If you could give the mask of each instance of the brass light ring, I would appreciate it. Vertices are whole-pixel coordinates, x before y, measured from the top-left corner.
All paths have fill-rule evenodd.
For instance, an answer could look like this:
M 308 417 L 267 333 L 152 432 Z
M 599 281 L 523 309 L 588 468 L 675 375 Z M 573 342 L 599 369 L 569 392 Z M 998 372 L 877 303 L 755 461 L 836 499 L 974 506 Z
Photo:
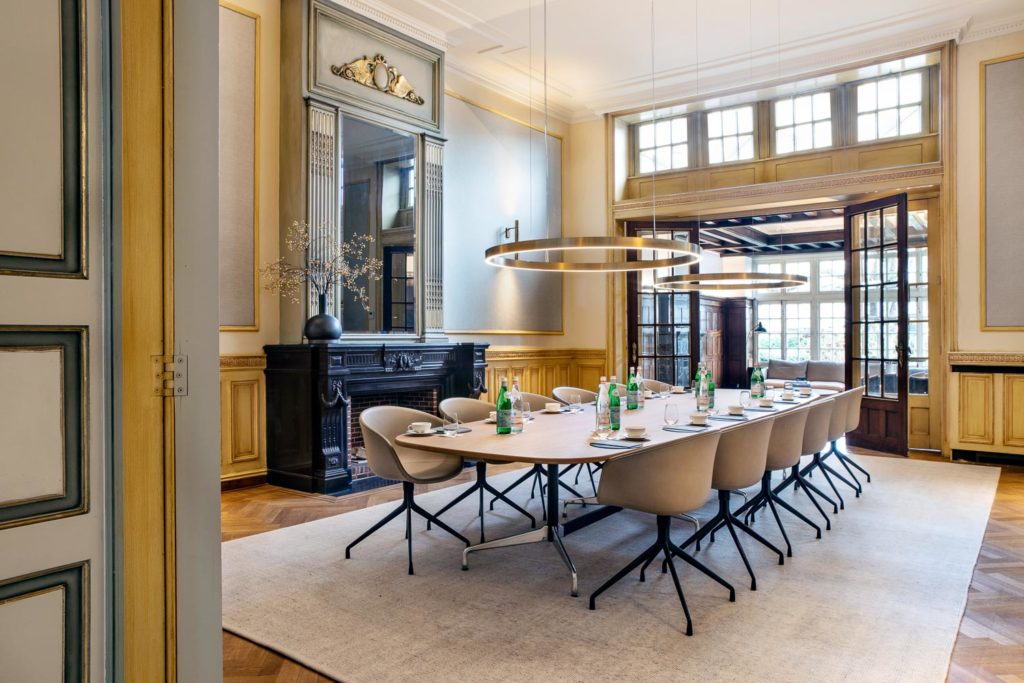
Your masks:
M 798 287 L 809 282 L 806 276 L 784 273 L 729 272 L 723 273 L 690 274 L 661 277 L 655 281 L 655 288 L 679 291 L 719 291 L 761 289 L 785 289 Z
M 641 237 L 591 237 L 554 238 L 518 241 L 492 246 L 485 251 L 485 262 L 493 266 L 527 270 L 561 272 L 622 272 L 691 266 L 702 259 L 700 247 L 688 242 Z M 560 252 L 573 250 L 603 250 L 607 251 L 658 250 L 672 252 L 673 256 L 659 259 L 630 261 L 626 259 L 601 262 L 587 261 L 578 262 L 558 261 L 532 261 L 520 258 L 522 254 Z

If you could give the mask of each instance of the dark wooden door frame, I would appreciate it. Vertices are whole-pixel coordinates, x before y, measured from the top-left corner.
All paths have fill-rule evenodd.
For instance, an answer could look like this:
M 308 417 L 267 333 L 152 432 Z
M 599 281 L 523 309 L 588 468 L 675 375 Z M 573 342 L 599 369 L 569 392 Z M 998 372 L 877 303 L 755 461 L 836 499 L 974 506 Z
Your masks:
M 637 365 L 639 356 L 639 343 L 637 322 L 639 313 L 637 309 L 638 301 L 639 273 L 627 273 L 626 282 L 627 357 L 629 365 Z M 658 221 L 657 226 L 651 221 L 630 221 L 626 223 L 625 232 L 626 236 L 635 236 L 638 231 L 656 229 L 676 232 L 685 231 L 689 233 L 690 244 L 699 244 L 699 224 L 694 221 L 674 220 Z M 699 292 L 690 292 L 690 338 L 689 342 L 690 376 L 694 373 L 700 360 L 700 313 Z M 693 272 L 700 272 L 699 263 L 693 267 Z M 634 251 L 629 257 L 632 261 L 636 256 Z
M 897 394 L 895 399 L 885 398 L 885 337 L 882 338 L 880 358 L 876 359 L 880 366 L 880 398 L 867 395 L 871 380 L 869 369 L 870 361 L 865 352 L 863 360 L 863 371 L 866 382 L 864 398 L 862 402 L 860 423 L 857 429 L 847 434 L 847 441 L 850 445 L 903 455 L 907 455 L 908 403 L 908 346 L 907 219 L 907 195 L 903 193 L 849 206 L 844 210 L 844 229 L 846 328 L 846 384 L 848 388 L 854 387 L 853 364 L 853 321 L 852 216 L 894 206 L 897 210 L 897 298 L 898 302 L 897 327 Z M 881 238 L 879 267 L 884 274 L 884 222 L 879 228 Z M 879 305 L 884 307 L 884 275 L 878 285 L 883 293 Z M 867 341 L 867 326 L 863 325 L 862 344 Z M 880 311 L 879 327 L 884 331 L 884 316 Z

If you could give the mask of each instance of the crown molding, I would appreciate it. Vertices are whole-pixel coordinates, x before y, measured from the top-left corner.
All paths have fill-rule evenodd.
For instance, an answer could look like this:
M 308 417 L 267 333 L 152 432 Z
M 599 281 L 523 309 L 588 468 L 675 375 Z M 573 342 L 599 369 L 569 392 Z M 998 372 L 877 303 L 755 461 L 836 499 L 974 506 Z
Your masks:
M 379 4 L 371 4 L 362 0 L 331 0 L 331 2 L 375 21 L 385 26 L 417 40 L 444 51 L 451 49 L 453 45 L 442 32 L 417 20 L 410 16 L 392 7 Z
M 974 42 L 999 36 L 1005 34 L 1020 31 L 1024 31 L 1024 14 L 1010 18 L 987 23 L 982 25 L 970 25 L 960 42 L 961 44 Z
M 490 91 L 503 98 L 514 102 L 528 108 L 542 119 L 544 113 L 543 109 L 538 107 L 537 98 L 532 99 L 518 88 L 510 87 L 506 84 L 492 78 L 470 68 L 459 59 L 454 57 L 449 57 L 446 61 L 446 69 L 456 74 L 461 78 L 471 83 Z M 564 123 L 573 123 L 577 112 L 549 98 L 548 107 L 548 115 Z

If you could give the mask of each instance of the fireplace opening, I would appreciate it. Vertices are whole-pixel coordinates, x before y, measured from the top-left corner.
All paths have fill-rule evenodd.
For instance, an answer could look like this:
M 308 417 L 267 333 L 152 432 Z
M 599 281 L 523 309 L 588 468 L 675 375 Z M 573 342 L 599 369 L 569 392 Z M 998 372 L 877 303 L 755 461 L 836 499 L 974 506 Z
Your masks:
M 362 411 L 371 407 L 387 405 L 411 408 L 438 416 L 438 388 L 432 388 L 367 394 L 355 394 L 350 396 L 348 440 L 349 465 L 353 486 L 357 480 L 370 478 L 374 476 L 366 463 L 364 443 L 359 423 L 359 417 Z

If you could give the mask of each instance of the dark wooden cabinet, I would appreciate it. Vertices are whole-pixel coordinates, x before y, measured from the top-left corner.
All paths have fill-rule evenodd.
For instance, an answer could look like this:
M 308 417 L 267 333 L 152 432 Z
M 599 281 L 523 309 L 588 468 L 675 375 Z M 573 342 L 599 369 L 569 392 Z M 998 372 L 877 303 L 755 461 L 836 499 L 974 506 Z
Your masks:
M 748 366 L 748 347 L 750 332 L 753 326 L 753 300 L 745 298 L 732 298 L 724 301 L 722 308 L 723 330 L 723 364 L 722 386 L 728 388 L 745 388 L 749 387 Z
M 722 300 L 710 297 L 700 297 L 700 322 L 701 358 L 711 375 L 716 386 L 722 386 L 723 335 L 722 330 Z
M 437 403 L 450 396 L 479 396 L 484 389 L 487 344 L 461 343 L 430 343 L 378 344 L 336 343 L 275 345 L 263 347 L 267 355 L 267 483 L 310 492 L 338 494 L 352 489 L 353 480 L 350 456 L 354 444 L 362 444 L 358 432 L 358 408 L 386 404 L 407 405 L 436 414 Z

